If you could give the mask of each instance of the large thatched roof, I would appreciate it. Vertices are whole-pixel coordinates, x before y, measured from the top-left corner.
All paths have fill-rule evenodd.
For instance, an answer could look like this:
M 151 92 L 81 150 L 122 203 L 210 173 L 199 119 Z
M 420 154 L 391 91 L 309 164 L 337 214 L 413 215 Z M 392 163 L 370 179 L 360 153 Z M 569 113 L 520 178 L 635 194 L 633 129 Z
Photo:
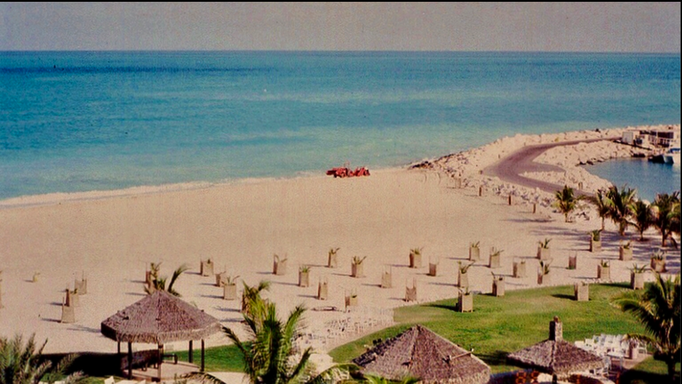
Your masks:
M 361 367 L 364 373 L 379 375 L 394 380 L 399 380 L 408 375 L 420 378 L 423 383 L 486 384 L 490 378 L 491 370 L 485 363 L 469 352 L 420 325 L 416 325 L 397 336 L 383 342 L 352 361 Z
M 578 348 L 572 343 L 562 340 L 553 340 L 549 339 L 508 355 L 508 360 L 518 363 L 524 366 L 532 367 L 540 371 L 561 376 L 567 375 L 573 372 L 577 372 L 601 368 L 604 364 L 602 358 L 588 351 Z
M 125 342 L 164 344 L 168 342 L 190 340 L 197 340 L 205 338 L 221 330 L 221 326 L 218 320 L 193 306 L 164 291 L 157 291 L 101 322 L 101 331 L 103 335 L 116 341 Z

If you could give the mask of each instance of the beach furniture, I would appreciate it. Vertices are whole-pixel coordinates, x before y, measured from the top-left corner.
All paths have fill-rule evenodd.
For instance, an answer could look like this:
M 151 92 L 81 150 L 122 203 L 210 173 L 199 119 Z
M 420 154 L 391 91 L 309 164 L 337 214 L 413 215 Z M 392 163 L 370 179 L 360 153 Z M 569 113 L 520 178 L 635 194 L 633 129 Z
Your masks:
M 411 249 L 409 256 L 409 267 L 412 268 L 421 268 L 422 260 L 422 256 L 421 252 L 423 248 L 413 248 L 415 249 Z
M 604 280 L 606 281 L 611 279 L 610 274 L 610 263 L 606 261 L 601 261 L 597 269 L 597 278 L 600 280 Z
M 225 283 L 224 285 L 223 283 L 223 299 L 226 300 L 236 300 L 237 298 L 237 293 L 236 284 L 234 283 L 229 284 Z
M 75 291 L 77 291 L 79 295 L 83 295 L 87 294 L 87 280 L 84 275 L 84 272 L 83 275 L 81 279 L 75 279 L 74 286 Z
M 287 259 L 286 255 L 284 258 L 280 258 L 276 253 L 273 257 L 273 274 L 278 275 L 285 275 L 287 270 L 288 257 Z
M 392 272 L 390 268 L 390 266 L 388 270 L 385 269 L 382 274 L 381 281 L 381 288 L 392 288 Z
M 468 272 L 469 268 L 474 264 L 472 263 L 466 265 L 462 265 L 462 263 L 458 261 L 458 287 L 461 288 L 465 289 L 469 287 Z
M 405 300 L 406 302 L 417 301 L 417 288 L 416 279 L 413 279 L 412 287 L 408 287 L 406 283 L 406 289 Z
M 574 286 L 574 297 L 576 301 L 588 301 L 589 299 L 589 285 L 581 282 L 582 283 L 576 283 Z
M 306 265 L 301 265 L 299 268 L 299 279 L 298 286 L 301 287 L 309 287 L 310 271 L 310 267 Z
M 363 263 L 366 258 L 366 256 L 361 258 L 357 256 L 354 256 L 351 262 L 351 276 L 357 278 L 358 278 L 364 277 L 364 272 Z
M 318 283 L 318 290 L 317 299 L 320 300 L 326 300 L 328 296 L 328 283 L 326 279 L 324 280 L 320 280 Z
M 650 265 L 653 271 L 660 273 L 666 272 L 666 261 L 663 252 L 656 252 L 650 259 Z
M 619 260 L 624 261 L 631 261 L 633 258 L 633 250 L 629 242 L 627 244 L 619 246 Z
M 73 307 L 81 306 L 80 305 L 79 295 L 77 291 L 72 291 L 67 288 L 65 291 L 66 291 L 66 306 Z
M 573 254 L 575 255 L 569 255 L 568 264 L 568 269 L 571 270 L 575 270 L 577 267 L 577 254 Z
M 513 262 L 513 277 L 518 278 L 524 278 L 527 276 L 526 273 L 526 264 L 525 260 L 520 260 L 522 261 L 517 261 Z
M 460 312 L 473 312 L 473 294 L 467 291 L 460 291 L 458 298 L 457 311 Z
M 355 291 L 351 291 L 351 292 L 346 294 L 345 297 L 345 306 L 347 310 L 349 307 L 353 307 L 358 305 L 358 296 L 356 292 Z
M 337 253 L 339 249 L 340 248 L 331 248 L 329 252 L 328 253 L 328 260 L 327 267 L 330 268 L 335 268 L 338 266 Z
M 551 259 L 551 250 L 549 244 L 549 242 L 552 240 L 547 238 L 543 241 L 539 241 L 536 255 L 538 260 L 547 260 Z
M 640 290 L 644 288 L 644 276 L 643 272 L 633 271 L 631 272 L 631 276 L 630 287 L 634 290 Z
M 489 268 L 499 268 L 501 264 L 500 260 L 501 258 L 501 254 L 504 250 L 499 250 L 494 247 L 492 247 L 490 251 L 489 262 Z
M 64 303 L 62 303 L 61 310 L 62 308 L 61 314 L 61 318 L 60 322 L 63 323 L 67 324 L 74 323 L 76 322 L 75 309 L 73 306 L 69 306 Z
M 492 292 L 493 296 L 498 297 L 503 297 L 505 294 L 505 284 L 504 277 L 502 276 L 497 276 L 493 275 L 493 279 Z
M 216 281 L 215 284 L 218 287 L 220 287 L 224 285 L 224 279 L 226 275 L 226 272 L 219 272 L 221 273 L 216 273 L 215 276 Z
M 551 283 L 551 273 L 550 264 L 552 263 L 547 262 L 546 264 L 544 261 L 540 261 L 540 265 L 538 269 L 537 281 L 539 285 L 550 285 Z
M 469 260 L 472 261 L 476 261 L 480 260 L 480 242 L 476 242 L 474 243 L 470 243 L 469 248 Z
M 200 275 L 203 276 L 210 276 L 214 275 L 214 264 L 211 259 L 206 259 L 208 260 L 201 260 L 200 265 Z
M 429 263 L 429 270 L 428 275 L 433 277 L 437 276 L 437 272 L 438 262 L 437 260 L 434 264 L 430 260 Z

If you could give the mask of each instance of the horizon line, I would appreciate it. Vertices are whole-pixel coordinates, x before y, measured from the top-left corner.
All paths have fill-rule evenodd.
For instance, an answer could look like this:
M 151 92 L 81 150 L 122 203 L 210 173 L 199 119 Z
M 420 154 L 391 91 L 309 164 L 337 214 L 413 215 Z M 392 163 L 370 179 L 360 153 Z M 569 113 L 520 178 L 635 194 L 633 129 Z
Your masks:
M 318 50 L 282 49 L 0 49 L 0 52 L 72 52 L 138 52 L 266 52 L 289 53 L 507 53 L 546 54 L 554 53 L 559 54 L 653 54 L 680 55 L 682 51 L 672 52 L 674 51 L 565 51 L 509 50 L 405 50 L 332 50 L 322 49 Z

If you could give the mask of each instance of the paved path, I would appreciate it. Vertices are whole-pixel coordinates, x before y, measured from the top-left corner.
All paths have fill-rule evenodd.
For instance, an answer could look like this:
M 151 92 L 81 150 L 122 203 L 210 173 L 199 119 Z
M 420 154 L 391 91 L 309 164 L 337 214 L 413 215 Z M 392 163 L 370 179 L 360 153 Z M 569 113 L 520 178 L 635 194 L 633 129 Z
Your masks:
M 514 152 L 483 170 L 483 175 L 495 176 L 506 182 L 519 185 L 533 189 L 537 188 L 546 192 L 553 193 L 563 188 L 563 185 L 556 184 L 520 176 L 525 172 L 564 172 L 562 168 L 557 166 L 534 162 L 534 159 L 547 150 L 554 147 L 571 145 L 601 141 L 610 141 L 618 138 L 612 137 L 610 138 L 605 138 L 585 140 L 578 140 L 528 146 L 522 148 Z M 591 191 L 576 191 L 577 194 L 592 195 Z

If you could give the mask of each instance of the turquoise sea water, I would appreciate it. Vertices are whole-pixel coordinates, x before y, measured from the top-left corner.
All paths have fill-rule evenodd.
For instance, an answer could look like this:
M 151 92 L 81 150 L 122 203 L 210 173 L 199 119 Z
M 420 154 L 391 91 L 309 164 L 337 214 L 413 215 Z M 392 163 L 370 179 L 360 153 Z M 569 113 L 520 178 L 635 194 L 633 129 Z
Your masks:
M 319 173 L 349 161 L 352 167 L 364 165 L 372 168 L 404 165 L 414 161 L 460 151 L 518 133 L 538 133 L 651 124 L 680 124 L 680 54 L 653 54 L 368 52 L 0 52 L 0 198 L 49 193 L 117 189 L 134 186 L 258 177 L 287 177 L 308 173 Z
M 670 193 L 680 190 L 681 176 L 681 167 L 668 164 L 663 164 L 650 162 L 645 159 L 631 159 L 629 160 L 620 160 L 608 161 L 589 166 L 585 166 L 587 170 L 592 173 L 608 180 L 619 187 L 626 186 L 637 189 L 637 194 L 639 198 L 653 202 L 657 193 Z

